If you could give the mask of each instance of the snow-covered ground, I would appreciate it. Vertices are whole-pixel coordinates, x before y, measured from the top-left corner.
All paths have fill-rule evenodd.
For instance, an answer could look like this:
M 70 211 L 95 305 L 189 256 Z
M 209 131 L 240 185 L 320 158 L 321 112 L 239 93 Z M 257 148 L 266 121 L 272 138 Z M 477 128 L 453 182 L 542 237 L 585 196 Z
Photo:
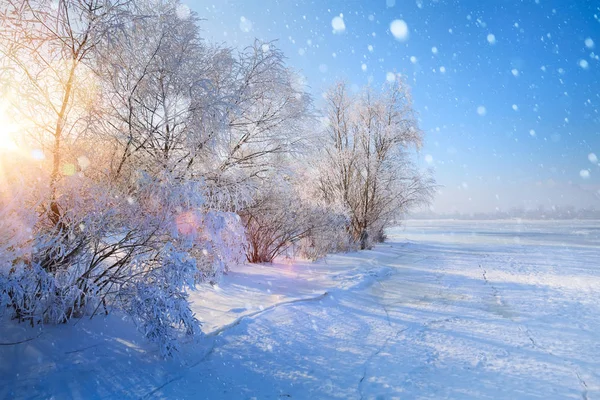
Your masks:
M 128 321 L 115 317 L 76 320 L 68 325 L 38 329 L 7 322 L 0 329 L 0 398 L 184 398 L 189 399 L 380 398 L 557 398 L 592 399 L 600 397 L 600 221 L 409 221 L 406 227 L 389 230 L 389 242 L 370 251 L 331 256 L 317 263 L 283 263 L 271 266 L 242 266 L 235 269 L 216 287 L 207 286 L 192 295 L 193 305 L 207 335 L 198 342 L 184 344 L 179 358 L 163 361 L 153 346 L 142 340 Z M 9 343 L 32 338 L 18 345 Z

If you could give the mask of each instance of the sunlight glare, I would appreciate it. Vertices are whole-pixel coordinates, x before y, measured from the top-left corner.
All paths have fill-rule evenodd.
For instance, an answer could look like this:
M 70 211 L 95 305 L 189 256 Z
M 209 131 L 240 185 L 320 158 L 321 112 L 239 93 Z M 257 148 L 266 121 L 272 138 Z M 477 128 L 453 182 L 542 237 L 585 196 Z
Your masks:
M 0 102 L 0 151 L 13 151 L 17 150 L 17 146 L 14 139 L 16 134 L 19 130 L 19 126 L 11 120 L 7 112 L 7 104 L 4 102 Z

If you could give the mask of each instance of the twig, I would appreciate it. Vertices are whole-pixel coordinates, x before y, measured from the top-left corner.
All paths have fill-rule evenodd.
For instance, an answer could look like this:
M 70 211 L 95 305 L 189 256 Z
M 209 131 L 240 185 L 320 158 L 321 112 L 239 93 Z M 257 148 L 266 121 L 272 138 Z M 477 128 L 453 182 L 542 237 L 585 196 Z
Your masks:
M 42 330 L 37 336 L 27 339 L 21 341 L 13 342 L 9 342 L 3 343 L 5 342 L 0 342 L 0 346 L 7 346 L 20 344 L 31 341 L 38 338 L 43 332 Z

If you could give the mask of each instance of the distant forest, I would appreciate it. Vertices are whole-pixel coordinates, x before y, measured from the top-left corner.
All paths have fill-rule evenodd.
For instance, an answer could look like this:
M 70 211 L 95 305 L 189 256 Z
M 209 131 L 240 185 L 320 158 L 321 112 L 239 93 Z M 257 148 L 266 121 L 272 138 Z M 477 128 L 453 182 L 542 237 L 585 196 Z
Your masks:
M 573 206 L 565 206 L 561 207 L 555 207 L 549 208 L 539 207 L 535 209 L 531 209 L 513 208 L 507 211 L 500 211 L 484 213 L 479 212 L 477 213 L 436 213 L 432 211 L 423 211 L 412 213 L 408 218 L 417 219 L 462 219 L 483 220 L 520 218 L 524 219 L 547 220 L 580 219 L 593 220 L 600 219 L 600 209 L 596 208 L 577 208 Z

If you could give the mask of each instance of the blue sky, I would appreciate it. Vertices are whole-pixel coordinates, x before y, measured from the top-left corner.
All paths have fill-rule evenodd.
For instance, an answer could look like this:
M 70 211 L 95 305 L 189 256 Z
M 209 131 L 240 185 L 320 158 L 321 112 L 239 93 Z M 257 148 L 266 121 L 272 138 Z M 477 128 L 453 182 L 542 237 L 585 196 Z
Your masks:
M 418 156 L 421 168 L 434 167 L 437 182 L 444 186 L 433 205 L 436 211 L 491 211 L 519 206 L 529 207 L 573 204 L 579 206 L 600 205 L 600 167 L 594 155 L 600 156 L 600 3 L 592 1 L 555 1 L 543 0 L 505 1 L 382 0 L 368 1 L 303 1 L 245 0 L 213 1 L 191 0 L 185 3 L 202 18 L 203 36 L 208 40 L 238 47 L 248 45 L 256 38 L 266 41 L 275 40 L 288 58 L 288 65 L 303 75 L 317 103 L 325 89 L 339 78 L 360 86 L 370 84 L 380 87 L 389 72 L 403 74 L 412 89 L 414 105 L 426 136 L 425 145 Z M 408 36 L 395 37 L 389 29 L 394 20 L 402 20 L 408 28 Z M 340 29 L 340 17 L 345 29 L 334 31 L 334 19 Z

